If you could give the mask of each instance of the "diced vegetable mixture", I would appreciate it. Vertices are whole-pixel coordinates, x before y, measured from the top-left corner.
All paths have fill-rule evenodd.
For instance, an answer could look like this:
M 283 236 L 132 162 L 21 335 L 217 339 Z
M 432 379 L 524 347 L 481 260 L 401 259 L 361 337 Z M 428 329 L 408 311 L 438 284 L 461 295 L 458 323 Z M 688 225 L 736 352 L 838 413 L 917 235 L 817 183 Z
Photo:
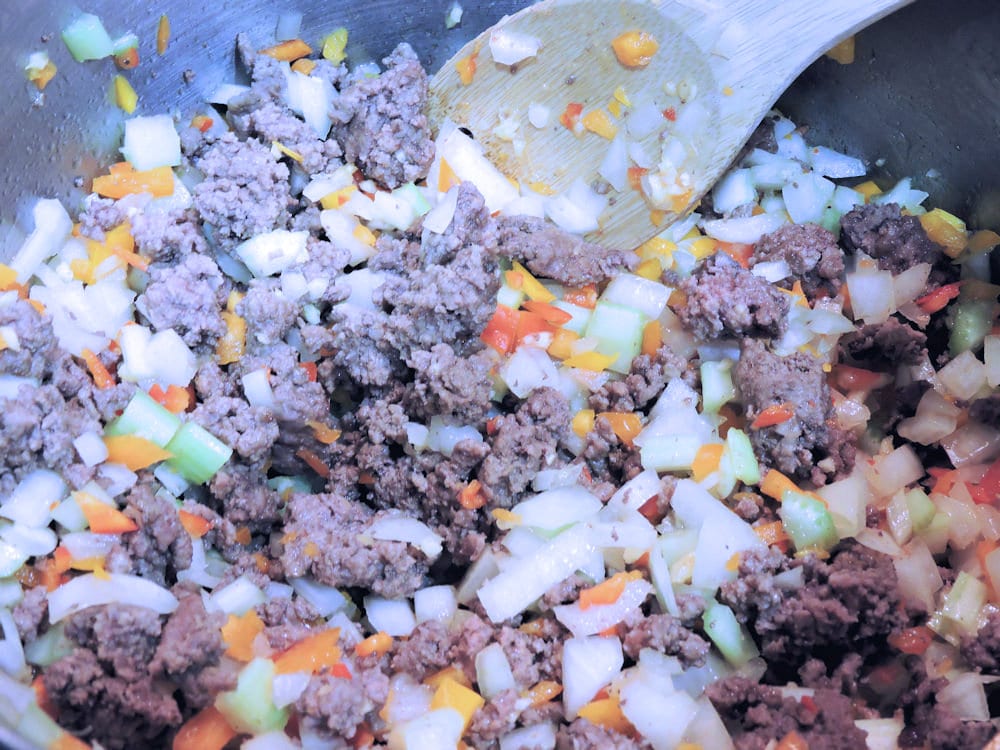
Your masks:
M 558 193 L 543 184 L 513 185 L 454 122 L 432 132 L 426 119 L 427 75 L 406 43 L 376 67 L 349 64 L 346 29 L 307 45 L 295 14 L 281 17 L 274 45 L 260 50 L 241 35 L 236 48 L 253 84 L 221 86 L 202 110 L 178 118 L 146 111 L 124 74 L 113 88 L 127 113 L 120 153 L 79 208 L 39 199 L 31 233 L 0 274 L 0 723 L 41 748 L 452 749 L 980 748 L 993 738 L 1000 643 L 1000 330 L 990 259 L 1000 238 L 933 207 L 908 179 L 886 187 L 866 180 L 863 161 L 808 143 L 794 123 L 774 112 L 699 208 L 636 249 L 601 246 L 599 228 L 616 191 L 649 190 L 652 205 L 685 189 L 671 134 L 695 96 L 636 102 L 627 94 L 630 69 L 645 65 L 659 46 L 644 30 L 612 30 L 622 80 L 609 82 L 608 103 L 527 103 L 515 127 L 569 127 L 609 143 L 599 179 Z M 63 34 L 76 61 L 113 56 L 123 71 L 140 64 L 134 33 L 114 42 L 96 16 L 81 16 Z M 545 54 L 534 40 L 509 35 L 490 42 L 498 65 Z M 33 55 L 27 71 L 40 89 L 57 71 L 46 55 Z M 630 139 L 661 129 L 664 155 L 647 156 Z M 158 54 L 171 54 L 166 16 L 155 33 Z

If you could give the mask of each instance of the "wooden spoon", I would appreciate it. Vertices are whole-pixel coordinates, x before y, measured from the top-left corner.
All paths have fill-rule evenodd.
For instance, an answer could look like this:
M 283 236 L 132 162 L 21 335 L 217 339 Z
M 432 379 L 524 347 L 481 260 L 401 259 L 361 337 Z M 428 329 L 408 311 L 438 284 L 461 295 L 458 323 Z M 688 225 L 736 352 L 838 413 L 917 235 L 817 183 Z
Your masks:
M 601 110 L 648 172 L 633 168 L 628 176 L 643 188 L 608 189 L 609 208 L 602 214 L 601 227 L 587 238 L 611 246 L 633 249 L 691 210 L 726 169 L 783 91 L 812 60 L 860 29 L 913 0 L 545 0 L 504 19 L 464 46 L 431 80 L 430 114 L 435 127 L 448 119 L 468 129 L 506 176 L 541 190 L 565 191 L 577 178 L 589 185 L 607 184 L 598 172 L 612 142 L 582 126 L 599 124 Z M 645 67 L 628 68 L 616 58 L 611 42 L 628 31 L 643 31 L 653 36 L 659 47 Z M 541 42 L 537 54 L 511 66 L 495 63 L 490 50 L 491 33 L 526 35 Z M 529 105 L 535 103 L 534 114 L 548 110 L 548 121 L 540 128 L 528 122 Z M 476 63 L 471 82 L 463 84 L 458 70 Z M 579 120 L 574 133 L 559 121 L 564 112 L 569 122 Z M 570 103 L 582 105 L 582 115 L 574 117 Z M 619 183 L 623 162 L 616 159 Z

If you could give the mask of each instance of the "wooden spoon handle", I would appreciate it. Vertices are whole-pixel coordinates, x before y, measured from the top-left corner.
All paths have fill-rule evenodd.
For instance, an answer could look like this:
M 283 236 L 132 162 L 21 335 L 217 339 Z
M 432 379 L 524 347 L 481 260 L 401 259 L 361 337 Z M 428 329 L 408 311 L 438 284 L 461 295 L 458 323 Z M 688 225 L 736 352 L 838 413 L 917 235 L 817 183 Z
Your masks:
M 739 80 L 750 84 L 759 83 L 762 92 L 770 96 L 785 89 L 810 63 L 831 47 L 873 22 L 908 4 L 914 0 L 835 0 L 826 2 L 814 0 L 726 0 L 705 15 L 702 33 L 713 27 L 722 27 L 721 34 L 717 34 L 716 47 L 726 58 L 740 61 Z

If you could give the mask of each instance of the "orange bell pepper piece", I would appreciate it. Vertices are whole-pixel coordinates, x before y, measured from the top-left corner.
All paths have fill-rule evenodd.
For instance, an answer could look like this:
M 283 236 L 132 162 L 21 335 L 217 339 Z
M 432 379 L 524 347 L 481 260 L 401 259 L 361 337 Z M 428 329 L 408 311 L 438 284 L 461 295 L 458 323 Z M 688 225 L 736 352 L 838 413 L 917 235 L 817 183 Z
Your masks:
M 122 435 L 120 436 L 105 436 L 103 439 L 108 451 L 108 461 L 123 464 L 132 471 L 137 471 L 164 460 L 171 458 L 173 454 L 144 438 L 133 435 Z

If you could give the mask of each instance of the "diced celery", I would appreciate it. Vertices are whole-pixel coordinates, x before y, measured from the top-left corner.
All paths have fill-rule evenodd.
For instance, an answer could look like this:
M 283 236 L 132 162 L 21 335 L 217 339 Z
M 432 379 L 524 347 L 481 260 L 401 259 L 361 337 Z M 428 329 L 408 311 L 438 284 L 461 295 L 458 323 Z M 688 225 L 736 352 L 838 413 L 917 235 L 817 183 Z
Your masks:
M 234 730 L 241 733 L 260 734 L 268 731 L 283 729 L 288 719 L 287 709 L 278 709 L 273 703 L 273 681 L 275 674 L 275 664 L 268 659 L 256 658 L 244 667 L 239 675 L 236 690 L 220 693 L 215 700 L 215 706 L 225 717 Z
M 952 323 L 949 344 L 950 353 L 955 356 L 965 351 L 976 350 L 981 346 L 992 325 L 992 312 L 993 304 L 992 300 L 974 299 L 960 300 L 956 306 Z
M 936 507 L 923 490 L 915 488 L 905 493 L 905 499 L 908 511 L 913 527 L 914 532 L 918 533 L 924 530 L 931 524 L 936 512 Z
M 733 612 L 729 607 L 710 598 L 703 615 L 703 623 L 705 632 L 730 664 L 738 668 L 746 664 L 752 659 L 758 656 L 759 652 L 754 642 L 745 629 L 737 620 Z
M 706 361 L 701 364 L 702 400 L 702 412 L 717 413 L 721 407 L 736 395 L 731 373 L 733 362 L 729 358 L 718 361 Z
M 786 531 L 798 550 L 814 548 L 828 550 L 834 546 L 839 539 L 833 519 L 823 502 L 813 497 L 787 489 L 782 496 L 782 503 L 778 513 L 782 520 Z
M 48 666 L 61 658 L 70 654 L 76 646 L 64 635 L 64 623 L 60 623 L 50 628 L 42 635 L 25 645 L 25 658 L 28 663 L 42 667 Z
M 932 554 L 941 554 L 945 552 L 947 548 L 949 540 L 950 517 L 946 513 L 940 512 L 936 512 L 927 526 L 919 533 L 920 537 L 924 542 Z
M 83 14 L 62 31 L 62 39 L 76 62 L 101 59 L 113 54 L 114 44 L 104 27 L 102 21 L 94 14 Z
M 29 738 L 34 746 L 52 748 L 63 746 L 71 746 L 69 742 L 63 742 L 69 735 L 33 700 L 24 711 L 17 716 L 15 729 L 15 736 L 23 738 Z
M 141 390 L 137 390 L 121 415 L 106 427 L 105 434 L 111 436 L 134 435 L 147 439 L 162 448 L 166 446 L 181 427 L 181 419 L 152 399 L 148 394 Z
M 699 437 L 692 435 L 664 435 L 649 438 L 642 445 L 640 451 L 641 466 L 645 469 L 652 469 L 659 472 L 689 470 L 703 442 Z
M 307 494 L 312 492 L 312 487 L 306 478 L 301 476 L 278 476 L 267 479 L 268 486 L 284 497 L 288 494 L 297 492 Z
M 497 294 L 497 301 L 499 305 L 503 305 L 515 310 L 519 308 L 524 301 L 526 296 L 523 290 L 518 290 L 506 284 L 502 284 Z
M 726 446 L 732 463 L 732 467 L 735 477 L 746 484 L 755 484 L 759 482 L 761 477 L 758 462 L 749 439 L 745 432 L 739 429 L 731 428 L 728 432 L 726 438 Z
M 551 304 L 573 316 L 571 320 L 564 324 L 562 327 L 575 333 L 582 335 L 586 328 L 591 316 L 592 310 L 561 300 L 555 300 Z
M 823 212 L 820 223 L 821 226 L 835 235 L 839 235 L 841 224 L 841 212 L 836 208 L 832 206 L 827 206 Z
M 598 301 L 585 330 L 585 336 L 595 337 L 598 342 L 596 349 L 601 354 L 618 357 L 607 369 L 624 374 L 629 372 L 632 361 L 640 352 L 644 325 L 646 321 L 645 316 L 639 311 L 613 303 Z
M 961 570 L 951 589 L 945 597 L 940 608 L 928 619 L 928 626 L 954 645 L 958 645 L 964 636 L 972 635 L 976 632 L 980 610 L 986 601 L 987 591 L 985 583 Z
M 194 422 L 188 422 L 183 424 L 164 449 L 174 455 L 166 462 L 192 483 L 202 484 L 210 480 L 214 475 L 228 460 L 233 450 Z

